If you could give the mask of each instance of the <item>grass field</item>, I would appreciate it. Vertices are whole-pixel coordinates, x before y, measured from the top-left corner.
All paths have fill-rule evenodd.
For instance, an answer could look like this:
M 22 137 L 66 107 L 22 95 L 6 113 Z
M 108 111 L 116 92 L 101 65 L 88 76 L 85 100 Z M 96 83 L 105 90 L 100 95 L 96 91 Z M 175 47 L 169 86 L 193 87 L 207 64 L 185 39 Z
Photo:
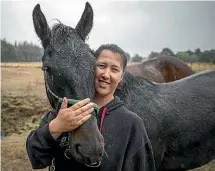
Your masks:
M 24 171 L 22 170 L 32 171 L 27 155 L 25 147 L 25 143 L 27 135 L 31 130 L 36 128 L 40 122 L 41 118 L 50 108 L 46 95 L 44 87 L 43 74 L 42 70 L 40 68 L 30 67 L 2 67 L 1 70 L 1 89 L 1 127 L 4 136 L 1 140 L 1 169 L 5 171 Z
M 193 71 L 198 72 L 203 70 L 214 69 L 215 69 L 215 64 L 209 63 L 187 63 L 187 65 L 191 67 Z
M 38 68 L 42 67 L 42 63 L 40 62 L 21 62 L 17 63 L 16 62 L 12 63 L 1 63 L 1 67 L 26 67 L 24 68 L 33 67 Z
M 24 171 L 22 170 L 32 171 L 27 155 L 25 148 L 25 144 L 26 138 L 29 132 L 33 129 L 37 127 L 39 122 L 41 118 L 50 108 L 46 95 L 44 86 L 43 73 L 41 69 L 41 63 L 37 63 L 29 64 L 30 63 L 16 65 L 18 64 L 13 63 L 13 64 L 2 65 L 1 72 L 2 74 L 1 83 L 1 113 L 2 129 L 4 136 L 1 140 L 2 149 L 1 152 L 1 167 L 3 171 Z M 215 162 L 212 163 L 201 168 L 194 170 L 197 171 L 215 171 Z
M 194 72 L 199 72 L 204 70 L 215 69 L 215 64 L 209 63 L 200 63 L 194 62 L 196 63 L 187 63 L 188 66 L 191 67 Z M 137 64 L 139 63 L 130 63 L 127 65 L 132 65 Z

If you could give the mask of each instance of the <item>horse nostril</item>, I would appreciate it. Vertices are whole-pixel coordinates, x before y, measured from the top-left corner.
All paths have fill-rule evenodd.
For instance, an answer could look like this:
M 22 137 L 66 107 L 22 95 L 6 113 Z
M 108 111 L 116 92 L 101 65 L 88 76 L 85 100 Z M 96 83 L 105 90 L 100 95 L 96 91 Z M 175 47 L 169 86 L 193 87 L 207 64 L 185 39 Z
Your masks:
M 79 151 L 79 147 L 82 145 L 78 144 L 77 144 L 74 146 L 75 150 L 75 151 Z
M 93 163 L 90 158 L 87 158 L 86 161 L 86 163 L 91 164 Z
M 79 158 L 83 157 L 80 151 L 80 149 L 81 145 L 79 144 L 75 144 L 73 147 L 74 152 L 76 157 L 80 157 Z
M 89 143 L 81 142 L 80 141 L 78 142 L 73 143 L 71 150 L 74 158 L 79 162 L 85 164 L 85 165 L 89 165 L 89 167 L 97 167 L 99 166 L 102 159 L 104 153 L 104 149 L 103 142 L 100 141 L 100 143 L 94 143 L 93 146 Z
M 103 156 L 104 152 L 100 152 L 99 155 L 101 158 Z

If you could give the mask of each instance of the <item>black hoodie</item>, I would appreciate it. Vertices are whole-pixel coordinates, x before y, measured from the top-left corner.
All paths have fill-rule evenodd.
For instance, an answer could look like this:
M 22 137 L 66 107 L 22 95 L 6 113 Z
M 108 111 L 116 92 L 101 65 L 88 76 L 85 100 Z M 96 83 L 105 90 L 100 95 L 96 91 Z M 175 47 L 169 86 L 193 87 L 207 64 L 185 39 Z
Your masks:
M 45 115 L 45 117 L 41 120 L 40 127 L 35 130 L 31 132 L 27 139 L 26 148 L 33 168 L 35 169 L 44 168 L 51 165 L 54 157 L 55 159 L 55 167 L 56 171 L 69 171 L 73 170 L 82 171 L 80 170 L 89 171 L 93 170 L 96 171 L 155 171 L 155 166 L 152 148 L 145 129 L 144 124 L 140 117 L 136 114 L 132 112 L 127 109 L 122 101 L 117 97 L 116 97 L 105 106 L 100 109 L 100 113 L 97 115 L 98 123 L 100 123 L 101 118 L 101 114 L 104 108 L 108 109 L 105 117 L 102 129 L 102 134 L 104 138 L 105 142 L 105 150 L 107 154 L 103 156 L 102 162 L 100 168 L 89 168 L 77 162 L 73 158 L 67 159 L 64 154 L 65 151 L 68 146 L 68 133 L 63 133 L 58 140 L 54 140 L 49 131 L 48 126 L 49 122 L 55 118 L 57 114 L 56 111 L 52 111 Z

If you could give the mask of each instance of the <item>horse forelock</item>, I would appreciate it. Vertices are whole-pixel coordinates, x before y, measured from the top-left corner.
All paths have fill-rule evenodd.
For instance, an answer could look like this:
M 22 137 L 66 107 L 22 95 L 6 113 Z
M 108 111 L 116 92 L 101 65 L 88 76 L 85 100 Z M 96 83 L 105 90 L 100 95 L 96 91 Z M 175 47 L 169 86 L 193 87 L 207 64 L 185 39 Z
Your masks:
M 73 47 L 71 43 L 72 35 L 71 37 L 73 30 L 74 32 L 74 29 L 61 23 L 60 24 L 60 20 L 59 23 L 54 24 L 52 28 L 50 42 L 50 44 L 55 50 L 60 51 L 65 50 L 60 48 L 62 48 L 62 45 L 64 45 L 64 48 L 69 48 L 69 49 Z
M 86 61 L 88 59 L 86 56 L 86 54 L 91 53 L 89 54 L 93 56 L 94 59 L 94 55 L 93 52 L 90 48 L 89 45 L 84 42 L 80 37 L 76 30 L 69 26 L 67 26 L 63 24 L 58 20 L 57 20 L 59 23 L 54 24 L 52 28 L 51 35 L 50 43 L 52 50 L 59 52 L 67 53 L 74 52 L 76 56 L 74 56 L 75 59 L 79 58 L 79 59 L 83 57 Z M 69 55 L 71 55 L 70 53 Z M 83 54 L 85 55 L 82 55 Z

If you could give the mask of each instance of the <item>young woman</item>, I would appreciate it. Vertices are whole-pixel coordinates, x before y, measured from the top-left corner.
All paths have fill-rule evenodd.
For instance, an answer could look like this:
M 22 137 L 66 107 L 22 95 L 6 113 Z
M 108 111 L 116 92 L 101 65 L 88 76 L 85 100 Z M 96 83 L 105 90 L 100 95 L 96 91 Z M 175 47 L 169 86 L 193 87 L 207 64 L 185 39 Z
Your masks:
M 98 123 L 100 123 L 102 111 L 106 113 L 102 129 L 102 134 L 105 141 L 105 150 L 107 155 L 103 156 L 102 162 L 99 168 L 89 168 L 80 164 L 73 160 L 71 160 L 69 165 L 65 156 L 61 156 L 63 158 L 58 166 L 56 166 L 56 170 L 61 170 L 65 171 L 70 170 L 87 170 L 114 171 L 154 171 L 155 167 L 152 148 L 145 129 L 143 121 L 134 113 L 128 110 L 122 101 L 118 97 L 114 95 L 115 90 L 119 84 L 123 77 L 127 63 L 127 57 L 123 50 L 116 45 L 110 44 L 100 46 L 95 53 L 97 60 L 97 65 L 95 77 L 95 87 L 96 93 L 94 101 L 100 108 L 100 113 L 98 116 Z M 90 118 L 90 114 L 93 109 L 93 103 L 89 102 L 89 99 L 83 100 L 67 109 L 65 97 L 61 108 L 56 117 L 56 112 L 49 112 L 42 120 L 40 125 L 43 131 L 34 130 L 28 137 L 27 142 L 27 149 L 30 160 L 32 164 L 33 168 L 44 168 L 51 165 L 50 159 L 35 157 L 45 153 L 51 148 L 57 148 L 57 146 L 53 146 L 50 144 L 58 144 L 60 141 L 58 139 L 62 133 L 73 130 L 79 126 L 88 119 Z M 37 149 L 31 147 L 37 143 L 38 148 Z M 48 126 L 44 127 L 44 123 L 49 123 Z M 41 137 L 45 143 L 40 143 Z M 64 117 L 69 114 L 71 117 Z M 46 154 L 47 158 L 50 156 Z

